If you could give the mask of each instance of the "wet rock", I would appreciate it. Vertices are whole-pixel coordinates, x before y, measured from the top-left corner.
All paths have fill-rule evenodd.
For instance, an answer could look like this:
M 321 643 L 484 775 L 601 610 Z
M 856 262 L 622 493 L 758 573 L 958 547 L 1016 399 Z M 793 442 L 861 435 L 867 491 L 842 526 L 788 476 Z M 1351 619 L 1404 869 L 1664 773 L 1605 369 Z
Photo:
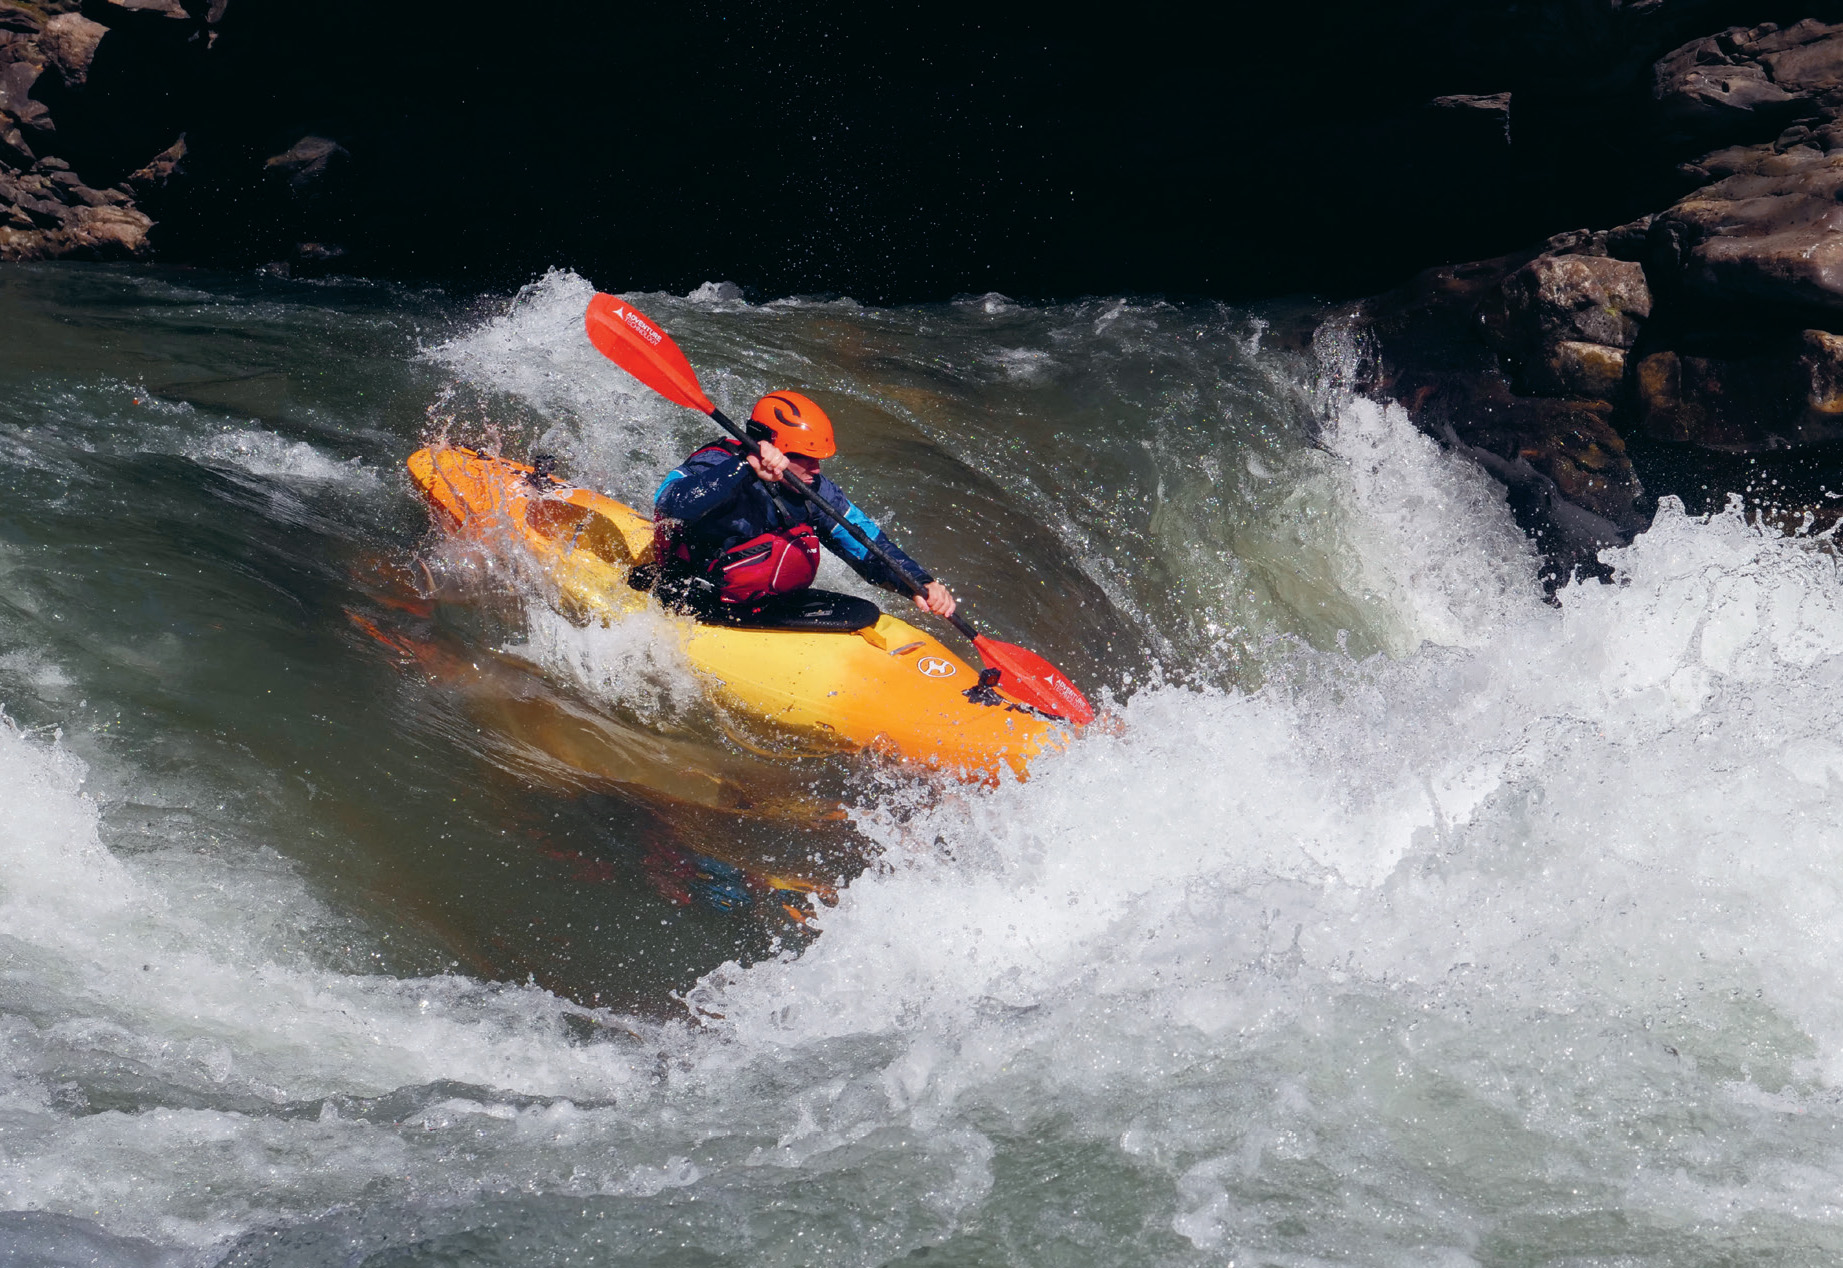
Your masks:
M 1578 397 L 1609 402 L 1614 401 L 1621 392 L 1626 368 L 1626 351 L 1619 347 L 1580 341 L 1564 340 L 1544 348 L 1542 356 L 1524 368 L 1531 391 L 1546 395 Z
M 109 29 L 76 13 L 69 13 L 51 19 L 38 41 L 47 63 L 57 71 L 65 88 L 76 90 L 85 85 L 98 48 Z
M 1707 147 L 1765 129 L 1776 130 L 1808 108 L 1811 102 L 1843 86 L 1843 27 L 1808 19 L 1785 28 L 1772 24 L 1749 28 L 1736 27 L 1683 45 L 1655 65 L 1653 94 L 1661 121 L 1672 140 Z
M 1789 115 L 1798 102 L 1796 96 L 1775 84 L 1762 65 L 1736 60 L 1724 48 L 1724 37 L 1711 37 L 1681 48 L 1658 63 L 1654 93 L 1662 120 L 1679 132 L 1695 138 L 1721 137 L 1757 123 L 1761 114 Z
M 1656 215 L 1647 215 L 1626 224 L 1603 230 L 1577 229 L 1554 235 L 1543 244 L 1542 254 L 1559 256 L 1570 255 L 1604 257 L 1640 263 L 1646 257 L 1649 229 Z
M 1683 199 L 1661 215 L 1651 231 L 1651 274 L 1705 301 L 1759 303 L 1843 310 L 1843 150 L 1827 151 L 1815 145 L 1800 145 L 1781 153 L 1768 146 L 1725 153 L 1718 169 L 1733 173 Z
M 1635 378 L 1643 433 L 1651 439 L 1728 453 L 1756 453 L 1821 445 L 1843 440 L 1843 337 L 1813 328 L 1750 355 L 1711 356 L 1668 350 L 1647 355 L 1638 365 Z
M 1510 275 L 1501 288 L 1504 322 L 1497 336 L 1515 343 L 1573 340 L 1624 348 L 1632 346 L 1643 320 L 1651 314 L 1651 297 L 1642 265 L 1599 255 L 1549 255 L 1544 253 Z
M 1502 356 L 1518 390 L 1526 394 L 1613 400 L 1624 375 L 1624 350 L 1632 345 L 1653 304 L 1641 265 L 1605 254 L 1608 235 L 1581 233 L 1550 240 L 1549 246 L 1592 254 L 1541 254 L 1513 272 L 1480 304 L 1477 320 L 1485 341 Z
M 1553 586 L 1578 573 L 1601 573 L 1596 554 L 1606 546 L 1624 543 L 1648 524 L 1652 507 L 1614 423 L 1615 393 L 1603 390 L 1624 373 L 1622 347 L 1556 336 L 1588 330 L 1624 339 L 1628 328 L 1603 313 L 1587 317 L 1576 301 L 1588 296 L 1619 300 L 1616 313 L 1642 308 L 1629 263 L 1599 256 L 1538 256 L 1533 253 L 1429 270 L 1397 290 L 1365 302 L 1365 316 L 1377 348 L 1367 389 L 1401 401 L 1420 428 L 1473 460 L 1505 484 L 1512 510 L 1545 554 L 1544 582 Z M 1535 397 L 1515 390 L 1499 350 L 1506 328 L 1522 331 L 1523 349 L 1554 349 L 1557 384 L 1578 398 Z M 1506 307 L 1506 294 L 1516 296 L 1514 323 Z M 1487 339 L 1482 316 L 1500 327 Z

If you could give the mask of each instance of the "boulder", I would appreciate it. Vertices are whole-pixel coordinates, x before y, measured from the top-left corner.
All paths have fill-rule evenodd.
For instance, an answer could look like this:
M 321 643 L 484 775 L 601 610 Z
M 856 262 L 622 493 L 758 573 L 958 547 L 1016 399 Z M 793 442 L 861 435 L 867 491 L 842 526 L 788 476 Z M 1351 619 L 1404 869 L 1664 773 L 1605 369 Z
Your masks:
M 1828 131 L 1819 143 L 1800 144 L 1781 152 L 1770 146 L 1751 147 L 1710 157 L 1715 169 L 1732 173 L 1685 198 L 1659 216 L 1651 231 L 1649 262 L 1653 276 L 1706 301 L 1843 309 L 1843 150 L 1826 151 L 1821 145 L 1832 137 Z
M 1651 314 L 1652 300 L 1641 265 L 1605 254 L 1608 235 L 1581 232 L 1549 243 L 1598 254 L 1541 254 L 1509 274 L 1478 308 L 1477 322 L 1486 342 L 1502 356 L 1517 388 L 1525 394 L 1614 400 L 1624 376 L 1624 350 L 1634 344 L 1643 321 Z
M 1504 325 L 1495 333 L 1514 342 L 1575 340 L 1623 348 L 1632 346 L 1642 321 L 1651 314 L 1651 298 L 1642 265 L 1608 256 L 1542 254 L 1508 276 L 1501 288 Z
M 1724 141 L 1777 130 L 1808 107 L 1810 102 L 1843 86 L 1843 24 L 1830 25 L 1809 18 L 1784 29 L 1772 23 L 1752 28 L 1735 27 L 1684 45 L 1659 60 L 1654 67 L 1653 94 L 1660 123 L 1672 141 L 1705 149 Z
M 1641 426 L 1649 438 L 1728 453 L 1756 453 L 1843 441 L 1843 337 L 1812 328 L 1748 356 L 1708 356 L 1668 350 L 1649 354 L 1638 364 L 1636 378 Z
M 1614 424 L 1613 390 L 1625 371 L 1623 347 L 1565 336 L 1587 331 L 1622 340 L 1650 300 L 1635 288 L 1637 265 L 1603 256 L 1524 255 L 1433 269 L 1363 306 L 1378 355 L 1364 389 L 1393 397 L 1405 406 L 1419 427 L 1477 463 L 1506 485 L 1511 509 L 1545 554 L 1544 581 L 1551 587 L 1582 571 L 1598 573 L 1597 553 L 1606 546 L 1625 542 L 1649 523 L 1652 506 Z M 1521 348 L 1530 356 L 1546 348 L 1553 356 L 1556 387 L 1571 399 L 1519 394 L 1505 373 L 1501 342 L 1481 338 L 1481 317 L 1526 339 Z M 1603 313 L 1586 314 L 1591 298 L 1635 319 L 1630 328 Z
M 66 88 L 76 89 L 84 86 L 98 48 L 109 29 L 76 13 L 59 15 L 48 22 L 39 40 L 39 44 L 49 65 L 56 69 Z

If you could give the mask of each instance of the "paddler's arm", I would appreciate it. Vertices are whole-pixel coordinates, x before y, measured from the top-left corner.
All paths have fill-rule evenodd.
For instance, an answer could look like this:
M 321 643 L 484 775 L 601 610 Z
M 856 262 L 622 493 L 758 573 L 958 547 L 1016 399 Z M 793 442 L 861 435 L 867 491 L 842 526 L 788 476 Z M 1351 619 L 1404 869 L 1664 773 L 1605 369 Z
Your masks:
M 712 453 L 701 452 L 667 474 L 655 492 L 654 503 L 655 518 L 675 521 L 685 525 L 694 524 L 728 504 L 745 485 L 756 479 L 756 474 L 741 457 L 718 452 Z
M 907 575 L 925 591 L 919 597 L 858 541 L 837 524 L 816 525 L 826 546 L 866 580 L 883 588 L 911 596 L 917 607 L 943 617 L 951 617 L 958 604 L 950 591 L 891 541 L 874 521 L 852 502 L 835 483 L 821 474 L 814 490 L 847 520 L 893 557 Z

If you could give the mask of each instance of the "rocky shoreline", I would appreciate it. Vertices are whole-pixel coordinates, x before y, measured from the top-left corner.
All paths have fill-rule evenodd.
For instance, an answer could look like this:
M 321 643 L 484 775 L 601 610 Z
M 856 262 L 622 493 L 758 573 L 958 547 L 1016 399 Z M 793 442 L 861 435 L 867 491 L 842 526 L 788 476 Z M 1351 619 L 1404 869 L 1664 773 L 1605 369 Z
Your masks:
M 0 260 L 59 258 L 107 260 L 146 258 L 160 194 L 183 169 L 187 148 L 183 132 L 188 82 L 196 77 L 225 11 L 226 0 L 116 0 L 87 6 L 75 0 L 0 0 Z
M 1549 583 L 1600 569 L 1596 552 L 1643 529 L 1666 493 L 1706 512 L 1734 492 L 1785 528 L 1824 529 L 1843 514 L 1843 25 L 1809 17 L 1709 28 L 1749 8 L 1716 0 L 1554 0 L 1538 5 L 1468 6 L 1435 1 L 1397 36 L 1468 89 L 1374 121 L 1351 120 L 1319 138 L 1349 146 L 1380 137 L 1402 155 L 1381 197 L 1448 195 L 1468 170 L 1497 187 L 1554 193 L 1572 183 L 1589 186 L 1580 205 L 1638 213 L 1621 224 L 1575 229 L 1493 259 L 1440 265 L 1361 305 L 1371 351 L 1366 388 L 1401 401 L 1424 430 L 1473 457 L 1509 487 L 1513 509 L 1547 554 Z M 342 116 L 332 81 L 263 94 L 293 17 L 228 0 L 0 0 L 0 261 L 53 258 L 266 264 L 289 273 L 374 272 L 440 225 L 467 244 L 529 239 L 502 220 L 521 201 L 490 173 L 474 203 L 431 205 L 407 172 L 403 137 L 424 128 L 396 111 L 417 89 L 382 79 Z M 319 15 L 334 30 L 351 15 Z M 454 170 L 445 153 L 423 162 Z
M 1424 430 L 1479 461 L 1510 488 L 1512 506 L 1547 554 L 1551 585 L 1578 571 L 1599 572 L 1596 554 L 1647 526 L 1659 495 L 1676 495 L 1697 512 L 1718 509 L 1732 492 L 1783 528 L 1823 531 L 1843 517 L 1843 100 L 1843 26 L 1808 19 L 1785 26 L 1734 27 L 1681 45 L 1657 61 L 1650 72 L 1648 139 L 1660 152 L 1691 151 L 1674 169 L 1685 191 L 1670 205 L 1625 225 L 1563 233 L 1535 248 L 1496 259 L 1435 268 L 1363 305 L 1376 350 L 1368 386 L 1402 402 Z

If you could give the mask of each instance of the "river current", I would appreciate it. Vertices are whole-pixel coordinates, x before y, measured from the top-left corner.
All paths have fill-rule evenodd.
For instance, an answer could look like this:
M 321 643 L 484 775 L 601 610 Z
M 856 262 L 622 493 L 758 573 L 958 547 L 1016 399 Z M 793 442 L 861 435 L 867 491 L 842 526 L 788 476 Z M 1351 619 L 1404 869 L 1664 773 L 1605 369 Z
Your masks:
M 1307 348 L 1274 346 L 1267 313 L 1113 298 L 1044 307 L 992 296 L 888 310 L 837 299 L 746 303 L 724 287 L 634 299 L 681 342 L 714 399 L 735 416 L 770 385 L 811 391 L 839 421 L 843 451 L 827 469 L 993 631 L 1061 664 L 1110 715 L 1022 781 L 967 788 L 863 761 L 773 758 L 704 703 L 661 618 L 607 629 L 570 622 L 510 562 L 462 555 L 433 537 L 402 460 L 432 438 L 556 454 L 569 477 L 637 503 L 710 426 L 623 378 L 581 335 L 589 282 L 557 271 L 510 297 L 140 268 L 34 264 L 0 273 L 0 1263 L 130 1265 L 688 1264 L 1655 1265 L 1834 1263 L 1843 1250 L 1843 827 L 1843 579 L 1830 541 L 1760 532 L 1737 510 L 1698 520 L 1669 500 L 1604 583 L 1569 584 L 1548 604 L 1498 486 L 1347 386 L 1357 351 L 1334 319 Z M 868 592 L 830 562 L 821 583 Z

